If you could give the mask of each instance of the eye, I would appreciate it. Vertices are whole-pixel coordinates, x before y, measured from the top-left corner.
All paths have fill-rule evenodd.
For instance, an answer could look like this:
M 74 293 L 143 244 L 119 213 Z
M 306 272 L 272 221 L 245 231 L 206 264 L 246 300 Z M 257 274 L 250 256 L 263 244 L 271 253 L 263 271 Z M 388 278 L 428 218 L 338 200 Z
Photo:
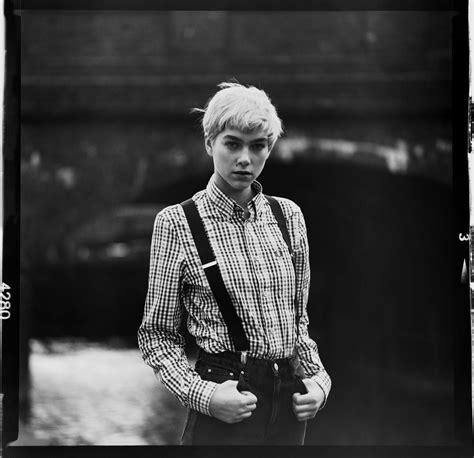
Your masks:
M 254 144 L 253 147 L 255 150 L 260 151 L 266 148 L 267 145 L 264 143 L 256 143 L 258 144 Z
M 225 143 L 226 147 L 228 147 L 230 149 L 236 149 L 240 146 L 239 145 L 237 142 L 231 141 L 229 141 Z

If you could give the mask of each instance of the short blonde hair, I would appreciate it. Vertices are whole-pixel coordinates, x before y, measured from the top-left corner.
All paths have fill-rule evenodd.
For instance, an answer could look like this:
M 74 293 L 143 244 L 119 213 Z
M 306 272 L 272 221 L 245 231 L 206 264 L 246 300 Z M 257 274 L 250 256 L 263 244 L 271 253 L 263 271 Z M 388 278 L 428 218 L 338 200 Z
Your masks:
M 220 89 L 208 101 L 204 109 L 193 109 L 193 111 L 204 113 L 202 119 L 202 126 L 205 137 L 213 141 L 219 133 L 227 128 L 239 130 L 244 132 L 262 129 L 268 136 L 269 147 L 270 151 L 283 131 L 282 123 L 273 104 L 268 96 L 264 91 L 252 86 L 246 86 L 233 82 L 223 82 L 218 85 Z

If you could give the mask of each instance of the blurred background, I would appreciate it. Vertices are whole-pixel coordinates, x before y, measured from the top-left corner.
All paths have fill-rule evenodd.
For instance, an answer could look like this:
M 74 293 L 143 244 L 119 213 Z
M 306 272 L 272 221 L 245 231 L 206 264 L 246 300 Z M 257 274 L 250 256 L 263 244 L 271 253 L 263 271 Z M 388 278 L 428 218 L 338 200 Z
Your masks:
M 151 232 L 155 215 L 164 206 L 182 201 L 204 187 L 213 169 L 205 152 L 198 119 L 189 109 L 203 106 L 220 82 L 232 78 L 268 91 L 285 124 L 285 135 L 277 144 L 260 179 L 266 193 L 291 198 L 301 206 L 306 218 L 311 250 L 312 284 L 308 307 L 312 334 L 334 383 L 329 403 L 308 428 L 307 445 L 449 445 L 455 443 L 453 397 L 451 225 L 452 220 L 451 75 L 451 14 L 447 12 L 309 12 L 170 11 L 156 12 L 79 12 L 21 11 L 21 337 L 20 436 L 17 445 L 154 445 L 179 443 L 186 410 L 164 389 L 141 359 L 136 340 L 146 293 Z M 189 360 L 193 361 L 196 349 L 188 339 Z

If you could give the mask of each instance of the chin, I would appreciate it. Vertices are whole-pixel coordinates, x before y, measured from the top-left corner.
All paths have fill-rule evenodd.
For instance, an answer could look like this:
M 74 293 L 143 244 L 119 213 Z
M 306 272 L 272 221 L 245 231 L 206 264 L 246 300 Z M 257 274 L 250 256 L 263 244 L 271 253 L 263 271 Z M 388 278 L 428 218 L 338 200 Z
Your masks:
M 230 185 L 233 189 L 240 191 L 244 191 L 245 190 L 251 186 L 252 181 L 247 182 L 247 183 L 238 181 L 240 182 L 234 182 L 234 183 Z

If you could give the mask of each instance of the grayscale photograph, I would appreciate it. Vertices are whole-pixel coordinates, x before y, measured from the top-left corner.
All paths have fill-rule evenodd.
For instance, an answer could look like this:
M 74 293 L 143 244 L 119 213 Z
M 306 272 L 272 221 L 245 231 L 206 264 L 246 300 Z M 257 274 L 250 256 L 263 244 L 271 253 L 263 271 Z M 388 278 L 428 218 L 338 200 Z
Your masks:
M 19 436 L 10 446 L 188 446 L 199 445 L 454 446 L 460 442 L 456 430 L 453 343 L 453 282 L 452 11 L 138 11 L 23 10 L 21 14 L 21 164 Z

